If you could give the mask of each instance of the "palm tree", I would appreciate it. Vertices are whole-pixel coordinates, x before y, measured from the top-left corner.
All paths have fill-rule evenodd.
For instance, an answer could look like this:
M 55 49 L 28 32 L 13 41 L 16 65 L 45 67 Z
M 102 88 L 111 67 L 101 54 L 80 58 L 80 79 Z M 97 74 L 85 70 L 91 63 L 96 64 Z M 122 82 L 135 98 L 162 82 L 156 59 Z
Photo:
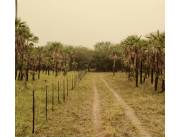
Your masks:
M 142 79 L 143 74 L 143 70 L 144 70 L 146 74 L 144 74 L 147 75 L 148 72 L 149 71 L 144 69 L 146 68 L 147 69 L 148 66 L 145 66 L 146 62 L 147 60 L 148 62 L 147 45 L 148 47 L 147 42 L 147 41 L 143 39 L 141 39 L 140 41 L 139 39 L 138 46 L 139 53 L 139 57 L 140 67 L 139 65 L 140 69 L 140 84 L 143 84 L 143 77 Z M 144 77 L 144 81 L 145 79 L 146 76 Z
M 25 66 L 24 62 L 26 61 L 27 64 L 27 60 L 25 60 L 26 57 L 25 56 L 29 54 L 24 54 L 28 52 L 28 49 L 34 46 L 35 45 L 33 44 L 38 42 L 38 37 L 34 36 L 31 32 L 30 29 L 24 21 L 23 23 L 20 19 L 16 18 L 15 23 L 15 54 L 16 54 L 15 58 L 16 64 L 15 73 L 15 77 L 16 79 L 18 68 L 19 70 L 19 74 L 18 79 L 21 80 L 22 80 L 24 76 L 23 71 Z M 28 67 L 27 65 L 26 67 Z
M 116 53 L 113 53 L 113 75 L 115 75 L 115 69 L 117 57 Z
M 48 75 L 49 74 L 49 70 L 53 70 L 51 71 L 55 72 L 55 76 L 59 75 L 58 74 L 58 72 L 61 68 L 62 70 L 62 62 L 64 61 L 63 57 L 64 51 L 63 51 L 64 49 L 63 45 L 59 42 L 48 42 L 46 46 L 45 47 L 46 51 L 44 56 L 46 56 L 43 58 L 46 58 L 46 63 L 45 63 L 47 71 L 48 71 Z
M 28 53 L 30 53 L 29 59 L 31 55 L 32 55 L 36 56 L 34 57 L 36 60 L 35 64 L 36 63 L 35 65 L 36 67 L 35 71 L 38 71 L 38 79 L 40 79 L 40 73 L 42 69 L 42 60 L 43 56 L 42 58 L 43 47 L 34 47 L 34 48 L 30 50 L 32 51 Z
M 110 59 L 114 60 L 113 61 L 112 69 L 113 73 L 113 76 L 115 76 L 115 72 L 116 64 L 116 60 L 118 59 L 117 55 L 115 51 L 113 51 L 112 56 L 111 54 Z
M 164 52 L 165 44 L 165 33 L 161 33 L 158 31 L 155 33 L 150 33 L 147 37 L 149 40 L 150 45 L 151 43 L 152 49 L 152 63 L 151 80 L 152 84 L 153 82 L 153 71 L 155 71 L 155 81 L 154 88 L 156 92 L 157 90 L 158 83 L 159 77 L 159 76 L 163 74 L 164 75 L 163 71 L 166 69 L 164 69 L 165 61 L 164 56 L 165 56 Z M 165 80 L 163 76 L 162 79 L 162 90 L 164 90 Z
M 138 83 L 139 67 L 139 59 L 140 53 L 138 45 L 139 46 L 138 42 L 139 43 L 141 37 L 140 37 L 136 35 L 131 35 L 133 36 L 129 36 L 120 44 L 124 45 L 125 49 L 124 50 L 125 56 L 126 56 L 129 67 L 129 78 L 130 76 L 130 71 L 133 70 L 135 71 L 136 87 L 138 87 Z
M 30 33 L 29 32 L 29 28 L 27 26 L 25 22 L 21 22 L 21 20 L 20 19 L 16 19 L 15 24 L 15 28 L 16 34 L 15 32 L 16 37 L 15 46 L 16 44 L 15 48 L 16 58 L 16 75 L 14 76 L 17 76 L 17 71 L 18 67 L 20 71 L 19 75 L 19 78 L 17 79 L 22 79 L 23 77 L 22 70 L 23 70 L 22 66 L 23 68 L 22 64 L 23 66 L 24 54 L 23 54 L 25 47 L 25 42 L 26 34 Z

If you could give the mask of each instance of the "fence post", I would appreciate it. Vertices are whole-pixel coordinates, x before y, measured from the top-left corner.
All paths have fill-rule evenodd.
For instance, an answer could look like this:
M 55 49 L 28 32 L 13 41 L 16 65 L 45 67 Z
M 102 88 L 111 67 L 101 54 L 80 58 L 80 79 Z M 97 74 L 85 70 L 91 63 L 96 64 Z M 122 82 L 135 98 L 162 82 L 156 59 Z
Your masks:
M 76 83 L 75 78 L 76 80 L 76 74 L 74 74 L 73 81 L 74 88 L 76 88 Z
M 54 110 L 53 105 L 54 107 L 54 85 L 52 83 L 52 112 Z
M 77 88 L 79 86 L 80 78 L 80 73 L 78 71 L 77 80 Z
M 65 103 L 65 78 L 63 78 L 63 100 Z
M 34 131 L 35 127 L 35 101 L 34 88 L 33 91 L 33 102 L 32 107 L 33 115 L 33 119 L 32 132 L 34 134 L 35 129 Z
M 46 122 L 47 120 L 47 114 L 48 116 L 47 111 L 48 102 L 47 93 L 47 84 L 46 86 L 46 99 L 45 103 L 46 105 L 45 109 L 46 115 Z
M 59 96 L 59 79 L 58 82 L 58 103 L 60 103 Z
M 68 86 L 68 75 L 67 78 L 67 98 L 68 96 L 68 89 L 69 91 Z
M 73 73 L 72 75 L 71 79 L 72 77 L 71 83 L 72 81 L 72 91 L 73 89 Z
M 75 76 L 75 88 L 77 84 L 77 73 Z

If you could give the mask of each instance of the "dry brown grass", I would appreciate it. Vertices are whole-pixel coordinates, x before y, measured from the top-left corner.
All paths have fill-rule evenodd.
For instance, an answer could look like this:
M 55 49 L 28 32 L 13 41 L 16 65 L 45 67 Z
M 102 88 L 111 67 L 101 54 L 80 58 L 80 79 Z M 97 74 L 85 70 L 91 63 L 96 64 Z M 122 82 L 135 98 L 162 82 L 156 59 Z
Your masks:
M 58 77 L 42 75 L 42 79 L 34 83 L 31 81 L 27 83 L 27 87 L 24 86 L 24 83 L 16 81 L 16 136 L 20 137 L 32 136 L 31 129 L 32 131 L 32 115 L 31 111 L 32 101 L 32 88 L 34 85 L 37 89 L 36 97 L 40 101 L 36 102 L 39 108 L 36 115 L 37 117 L 36 122 L 35 133 L 37 137 L 42 137 L 46 136 L 53 137 L 94 137 L 93 112 L 93 96 L 94 98 L 92 83 L 93 78 L 96 82 L 97 91 L 99 96 L 99 114 L 101 118 L 101 128 L 97 131 L 99 131 L 99 137 L 140 137 L 137 130 L 129 120 L 126 115 L 122 107 L 120 107 L 112 93 L 111 93 L 100 79 L 101 75 L 108 83 L 125 101 L 130 107 L 134 109 L 136 115 L 141 122 L 143 127 L 154 137 L 164 137 L 164 119 L 165 115 L 164 110 L 164 93 L 156 94 L 152 93 L 153 88 L 150 83 L 146 83 L 145 89 L 144 87 L 135 88 L 135 85 L 133 81 L 128 81 L 126 75 L 122 73 L 117 73 L 115 77 L 112 76 L 112 73 L 88 73 L 75 90 L 71 91 L 67 102 L 58 104 L 57 101 L 57 95 L 55 98 L 55 109 L 52 113 L 51 109 L 51 105 L 49 105 L 48 116 L 48 122 L 45 121 L 44 102 L 44 92 L 39 88 L 43 85 L 44 79 L 49 79 L 49 81 L 57 82 Z M 60 96 L 62 99 L 62 92 Z M 51 101 L 51 98 L 48 99 Z M 48 84 L 52 84 L 51 82 Z M 51 95 L 49 92 L 49 96 Z

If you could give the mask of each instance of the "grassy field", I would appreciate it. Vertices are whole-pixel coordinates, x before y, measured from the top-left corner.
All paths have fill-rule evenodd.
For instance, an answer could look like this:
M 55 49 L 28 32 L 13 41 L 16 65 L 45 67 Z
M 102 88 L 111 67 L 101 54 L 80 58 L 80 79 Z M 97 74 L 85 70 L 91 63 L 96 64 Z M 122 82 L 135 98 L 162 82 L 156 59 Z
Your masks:
M 129 118 L 126 112 L 121 103 L 118 102 L 113 94 L 105 85 L 102 80 L 105 80 L 108 84 L 117 94 L 123 98 L 126 103 L 134 112 L 134 114 L 140 122 L 142 127 L 153 137 L 164 137 L 164 119 L 165 115 L 164 111 L 165 97 L 164 99 L 165 94 L 152 92 L 154 87 L 147 81 L 144 86 L 140 86 L 139 88 L 135 88 L 135 81 L 127 81 L 127 75 L 123 73 L 117 73 L 113 78 L 112 73 L 87 73 L 85 76 L 75 89 L 69 91 L 69 95 L 65 103 L 63 102 L 62 83 L 60 87 L 60 103 L 58 103 L 57 95 L 57 84 L 59 79 L 61 82 L 63 77 L 61 73 L 58 77 L 52 75 L 41 74 L 41 78 L 40 80 L 24 82 L 16 81 L 16 136 L 19 137 L 33 136 L 32 133 L 32 90 L 35 89 L 36 108 L 35 129 L 35 136 L 40 137 L 111 137 L 141 137 L 137 124 L 134 124 L 134 121 Z M 45 80 L 47 80 L 46 84 L 48 85 L 48 119 L 46 122 L 45 113 Z M 52 90 L 52 84 L 54 84 L 54 111 L 51 110 Z M 69 77 L 69 90 L 72 86 L 71 79 L 73 73 L 69 73 L 67 77 Z M 96 94 L 94 93 L 96 88 Z

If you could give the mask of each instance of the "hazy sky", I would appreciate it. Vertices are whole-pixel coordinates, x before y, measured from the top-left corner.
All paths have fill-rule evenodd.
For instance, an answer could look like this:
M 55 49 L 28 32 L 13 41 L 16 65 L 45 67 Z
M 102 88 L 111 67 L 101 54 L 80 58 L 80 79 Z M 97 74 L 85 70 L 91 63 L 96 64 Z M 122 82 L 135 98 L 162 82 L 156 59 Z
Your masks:
M 135 34 L 146 34 L 153 31 L 159 30 L 164 31 L 165 23 L 164 0 L 18 0 L 18 16 L 23 20 L 27 22 L 31 29 L 34 34 L 40 38 L 39 45 L 44 45 L 48 41 L 59 41 L 65 44 L 75 45 L 79 45 L 91 47 L 98 41 L 110 41 L 114 43 L 118 43 L 128 35 Z

